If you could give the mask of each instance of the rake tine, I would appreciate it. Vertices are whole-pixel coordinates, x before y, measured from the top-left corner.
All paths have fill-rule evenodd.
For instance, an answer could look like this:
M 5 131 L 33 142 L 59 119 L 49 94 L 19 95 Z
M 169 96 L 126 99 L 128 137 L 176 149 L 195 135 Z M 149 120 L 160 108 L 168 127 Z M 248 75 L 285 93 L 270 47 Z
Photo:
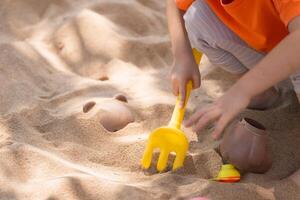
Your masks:
M 145 150 L 142 160 L 142 165 L 144 169 L 148 169 L 150 167 L 152 159 L 153 150 L 153 146 L 150 144 L 148 144 Z
M 173 164 L 173 170 L 175 170 L 182 167 L 184 162 L 186 152 L 179 151 L 181 152 L 176 152 L 176 155 L 175 160 Z
M 157 169 L 160 173 L 161 172 L 166 168 L 169 155 L 169 152 L 165 150 L 161 150 L 158 161 L 157 165 Z

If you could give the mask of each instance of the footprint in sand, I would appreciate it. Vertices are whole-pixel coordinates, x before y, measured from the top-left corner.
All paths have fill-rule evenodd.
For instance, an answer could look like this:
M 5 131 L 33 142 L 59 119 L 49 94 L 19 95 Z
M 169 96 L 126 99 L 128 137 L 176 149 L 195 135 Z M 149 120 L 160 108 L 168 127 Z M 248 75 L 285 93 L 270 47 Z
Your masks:
M 128 101 L 126 97 L 127 96 L 125 96 L 121 94 L 118 94 L 114 96 L 114 99 L 118 100 L 122 102 L 128 103 Z
M 100 121 L 100 122 L 105 129 L 111 132 L 115 132 L 120 130 L 127 126 L 130 123 L 134 122 L 134 117 L 130 109 L 126 106 L 124 102 L 127 102 L 127 98 L 123 95 L 116 95 L 113 99 L 105 100 L 97 104 L 93 101 L 91 101 L 87 103 L 83 106 L 83 112 L 86 113 L 91 112 L 93 108 L 95 111 L 97 107 L 97 116 L 99 117 Z

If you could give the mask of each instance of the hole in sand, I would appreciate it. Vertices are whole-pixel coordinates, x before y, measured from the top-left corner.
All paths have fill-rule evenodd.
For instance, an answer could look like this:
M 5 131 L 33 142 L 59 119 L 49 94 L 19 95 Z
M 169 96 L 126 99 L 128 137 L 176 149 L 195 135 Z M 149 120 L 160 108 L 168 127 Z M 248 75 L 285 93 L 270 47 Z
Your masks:
M 150 165 L 149 169 L 143 170 L 145 175 L 149 176 L 154 175 L 160 173 L 164 173 L 168 172 L 172 170 L 172 164 L 175 158 L 175 154 L 174 153 L 170 153 L 168 159 L 167 166 L 165 170 L 161 172 L 158 171 L 156 167 L 157 167 L 157 164 L 160 153 L 159 149 L 154 149 L 152 157 L 151 165 Z
M 83 106 L 83 112 L 86 113 L 90 111 L 96 104 L 95 102 L 91 101 L 87 103 Z
M 103 110 L 100 114 L 100 122 L 106 130 L 107 130 L 111 132 L 115 132 L 120 130 L 124 128 L 130 123 L 134 122 L 134 117 L 132 113 L 129 108 L 124 105 L 125 104 L 118 101 L 114 101 L 112 102 L 103 104 Z
M 196 174 L 196 170 L 192 155 L 187 155 L 185 159 L 183 167 L 176 170 L 177 171 L 172 171 L 172 167 L 176 157 L 176 153 L 175 152 L 171 152 L 169 155 L 166 169 L 162 172 L 160 173 L 165 173 L 169 172 L 181 175 L 187 175 Z M 151 165 L 149 169 L 145 170 L 144 169 L 144 174 L 149 176 L 152 175 L 157 174 L 159 173 L 156 168 L 157 163 L 160 153 L 158 149 L 155 149 L 154 153 L 153 154 Z
M 109 77 L 105 75 L 103 75 L 99 77 L 98 80 L 102 81 L 106 81 L 109 80 Z
M 128 101 L 126 97 L 127 96 L 125 96 L 121 94 L 118 94 L 114 96 L 114 99 L 119 100 L 119 101 L 127 103 Z

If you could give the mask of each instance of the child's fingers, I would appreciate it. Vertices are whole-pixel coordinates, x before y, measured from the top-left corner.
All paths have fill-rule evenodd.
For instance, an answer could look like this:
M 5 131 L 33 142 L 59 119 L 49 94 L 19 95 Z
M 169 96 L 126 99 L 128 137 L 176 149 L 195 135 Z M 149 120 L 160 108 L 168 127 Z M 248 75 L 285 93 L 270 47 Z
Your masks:
M 186 87 L 187 81 L 182 81 L 180 84 L 179 92 L 180 94 L 180 108 L 183 108 L 185 103 L 186 97 Z
M 194 124 L 207 112 L 212 109 L 214 108 L 212 107 L 206 107 L 201 109 L 200 109 L 195 112 L 197 113 L 195 113 L 184 123 L 186 127 L 190 127 Z
M 196 75 L 194 75 L 193 78 L 193 89 L 199 88 L 201 84 L 201 81 L 200 76 Z
M 198 121 L 196 125 L 194 126 L 193 130 L 194 132 L 198 132 L 202 130 L 205 127 L 211 122 L 214 121 L 219 118 L 221 114 L 219 110 L 215 109 L 214 109 L 212 110 L 211 110 L 207 112 L 203 115 L 201 117 Z
M 215 129 L 212 134 L 214 139 L 219 139 L 222 133 L 227 125 L 231 119 L 229 116 L 224 115 L 222 116 L 221 116 L 217 123 L 216 127 L 215 128 Z
M 176 97 L 177 96 L 179 95 L 179 86 L 178 81 L 173 79 L 172 81 L 172 85 L 173 93 Z

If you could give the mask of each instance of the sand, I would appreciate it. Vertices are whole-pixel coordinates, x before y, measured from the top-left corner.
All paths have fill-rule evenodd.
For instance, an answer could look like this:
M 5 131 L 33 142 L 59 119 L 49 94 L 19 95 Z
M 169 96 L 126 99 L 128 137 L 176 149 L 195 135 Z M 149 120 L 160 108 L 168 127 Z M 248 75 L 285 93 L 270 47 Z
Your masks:
M 272 169 L 264 175 L 252 174 L 244 174 L 241 183 L 231 184 L 218 183 L 209 180 L 217 174 L 223 160 L 214 149 L 219 144 L 210 137 L 211 127 L 207 128 L 198 136 L 189 129 L 183 128 L 190 141 L 190 150 L 187 157 L 184 169 L 160 174 L 142 171 L 139 164 L 145 146 L 148 134 L 157 127 L 167 124 L 173 109 L 175 98 L 172 94 L 169 76 L 172 59 L 164 12 L 165 8 L 164 1 L 156 0 L 94 0 L 2 0 L 0 7 L 0 156 L 0 199 L 10 200 L 107 199 L 188 199 L 199 196 L 206 197 L 212 200 L 253 199 L 263 200 L 284 199 L 300 199 L 300 189 L 287 177 L 300 168 L 300 129 L 298 105 L 295 101 L 295 96 L 289 89 L 285 90 L 285 100 L 279 107 L 268 111 L 246 111 L 241 115 L 253 117 L 267 126 L 271 134 L 271 145 L 274 162 Z M 210 104 L 216 98 L 224 93 L 237 78 L 213 66 L 205 59 L 200 65 L 203 77 L 202 88 L 193 92 L 188 110 L 189 116 L 195 107 Z

